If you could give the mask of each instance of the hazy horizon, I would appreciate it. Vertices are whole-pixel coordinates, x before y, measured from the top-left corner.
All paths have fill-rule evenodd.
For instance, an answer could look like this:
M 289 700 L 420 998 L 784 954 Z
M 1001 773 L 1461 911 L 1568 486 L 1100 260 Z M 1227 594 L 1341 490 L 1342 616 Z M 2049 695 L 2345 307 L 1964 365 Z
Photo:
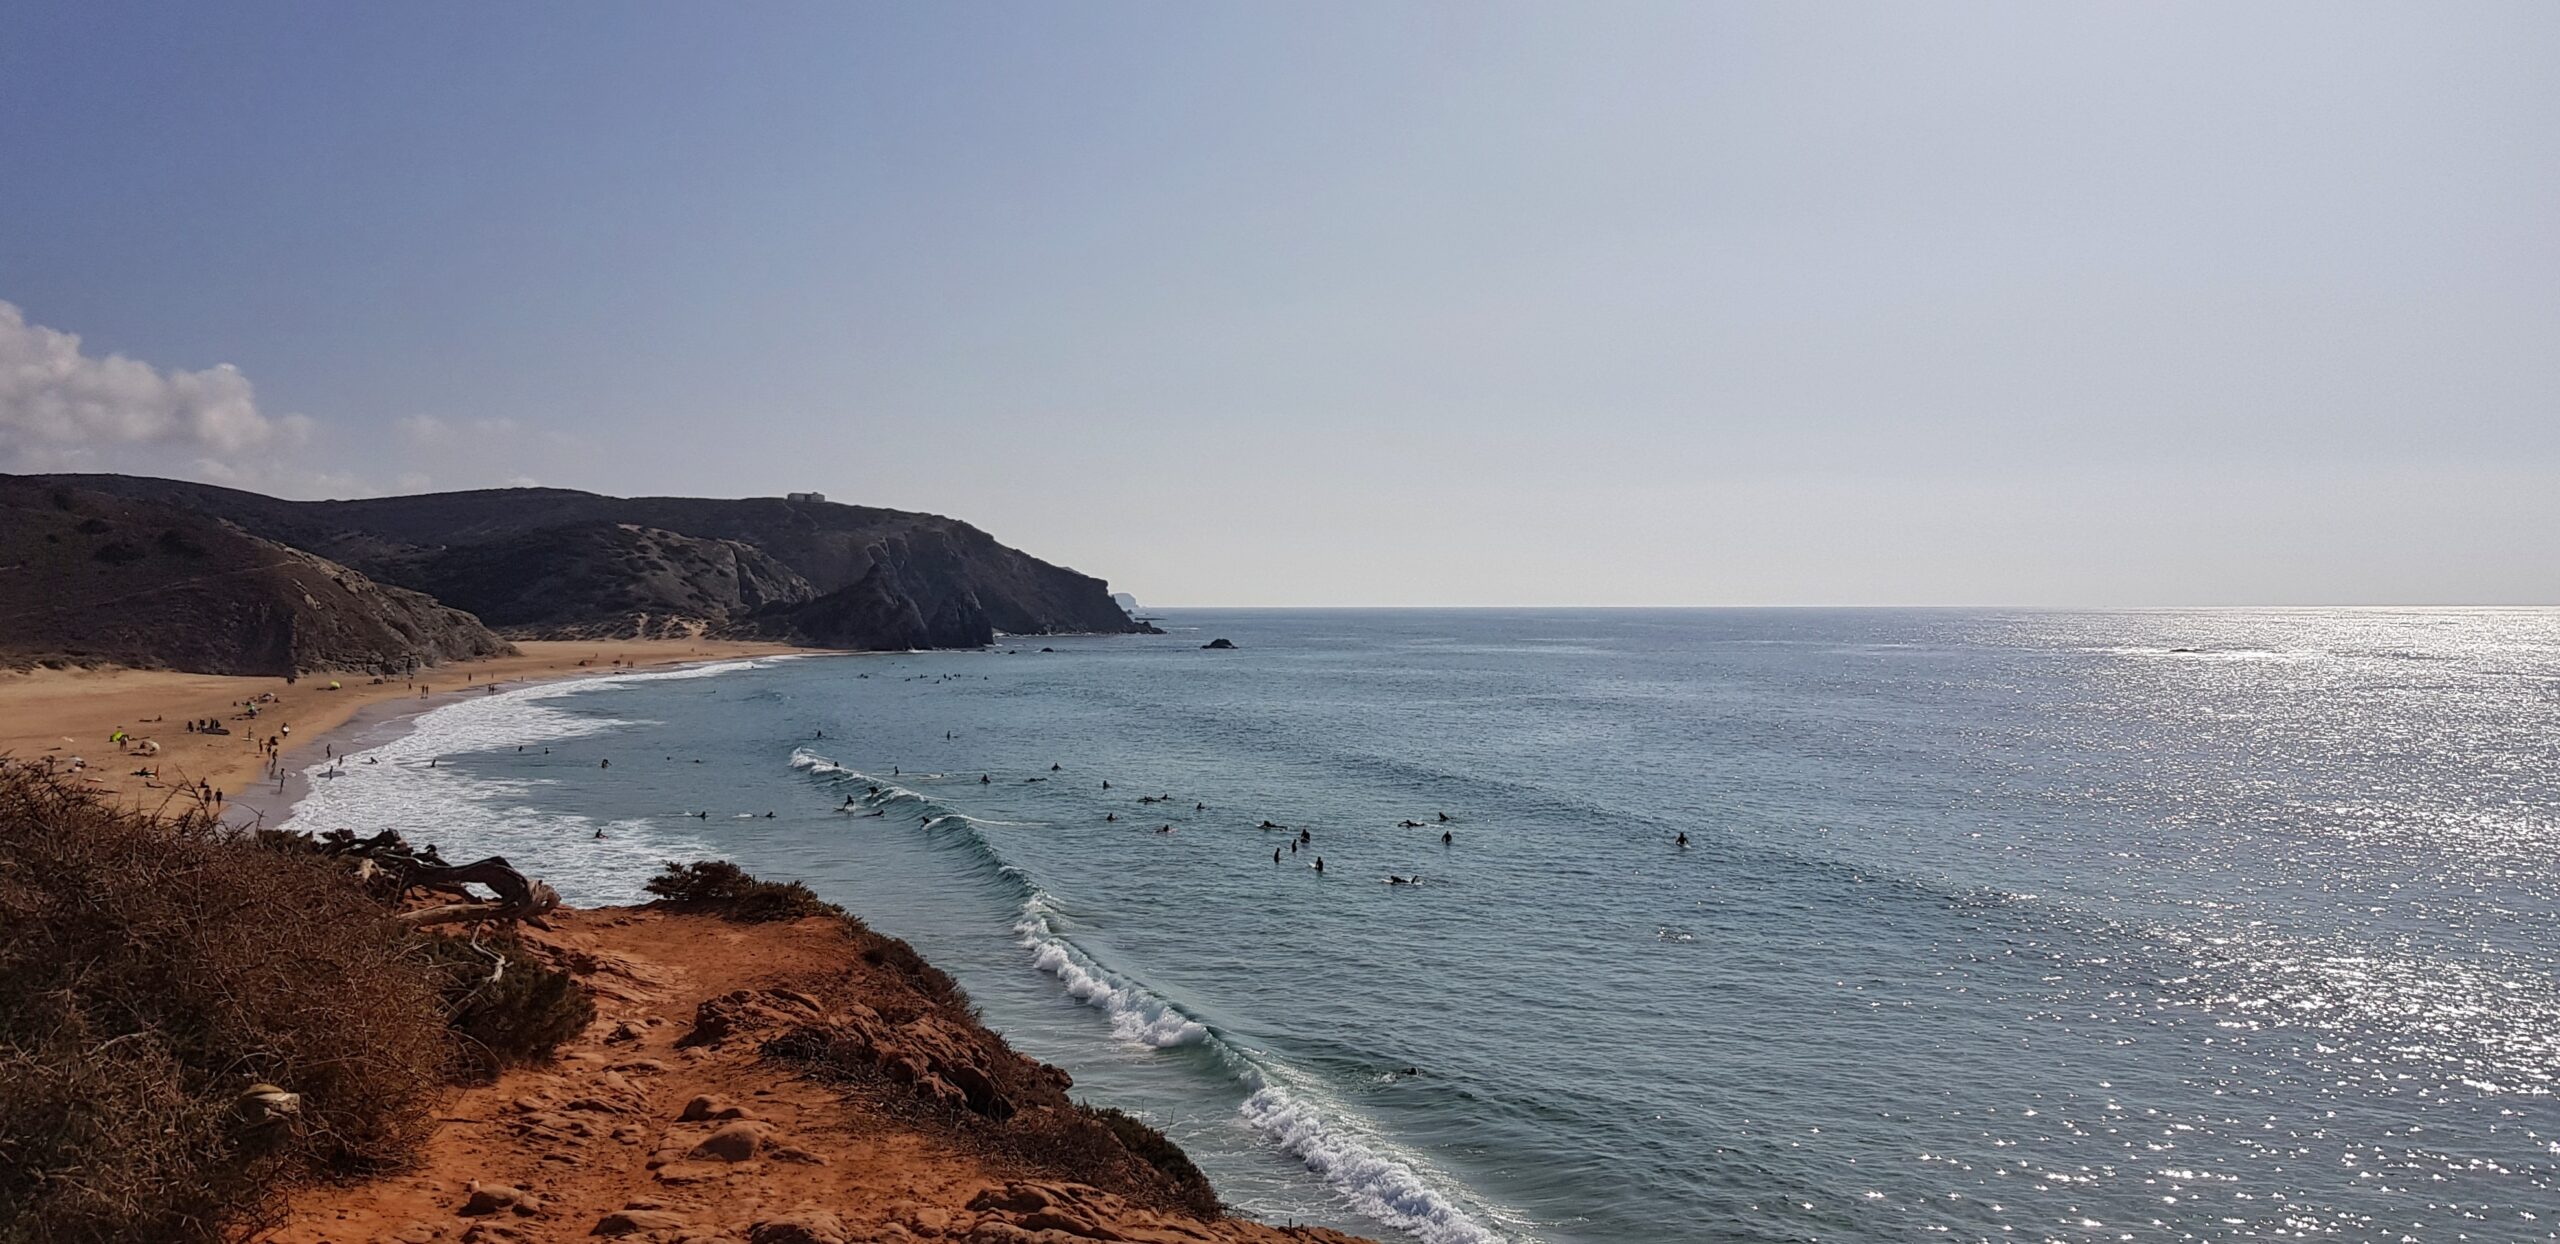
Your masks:
M 2177 607 L 2535 605 L 2560 594 L 2560 79 L 2560 11 L 2544 5 L 1693 6 L 760 7 L 116 8 L 34 3 L 0 42 L 0 166 L 16 173 L 0 208 L 0 470 L 156 473 L 310 499 L 535 483 L 625 495 L 785 493 L 948 514 L 1158 607 Z

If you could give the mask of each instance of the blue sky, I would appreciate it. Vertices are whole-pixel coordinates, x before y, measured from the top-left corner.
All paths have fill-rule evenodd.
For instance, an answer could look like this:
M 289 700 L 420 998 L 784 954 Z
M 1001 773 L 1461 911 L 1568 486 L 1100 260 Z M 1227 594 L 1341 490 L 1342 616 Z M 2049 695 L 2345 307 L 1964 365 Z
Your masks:
M 2560 10 L 2547 5 L 988 5 L 114 6 L 15 4 L 0 29 L 0 377 L 0 469 L 116 469 L 187 475 L 304 497 L 534 482 L 620 493 L 758 494 L 795 490 L 954 514 L 1153 601 L 1209 604 L 2550 603 L 2560 587 L 2560 99 Z

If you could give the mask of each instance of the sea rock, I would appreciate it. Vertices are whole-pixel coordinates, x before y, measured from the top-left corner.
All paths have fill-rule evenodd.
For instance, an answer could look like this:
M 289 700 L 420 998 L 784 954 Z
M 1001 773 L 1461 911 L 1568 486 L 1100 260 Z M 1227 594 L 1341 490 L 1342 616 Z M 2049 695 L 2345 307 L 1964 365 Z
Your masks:
M 1201 646 L 1205 650 L 1236 650 L 1237 646 L 1231 641 L 1221 636 Z

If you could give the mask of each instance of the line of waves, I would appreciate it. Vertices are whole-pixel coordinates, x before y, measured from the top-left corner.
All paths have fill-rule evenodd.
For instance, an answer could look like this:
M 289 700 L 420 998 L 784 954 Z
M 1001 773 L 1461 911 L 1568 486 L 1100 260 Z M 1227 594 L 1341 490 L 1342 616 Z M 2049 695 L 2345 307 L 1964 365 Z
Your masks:
M 456 861 L 501 853 L 522 870 L 543 877 L 571 904 L 586 906 L 645 900 L 642 884 L 666 858 L 709 855 L 701 840 L 628 819 L 609 822 L 537 807 L 536 790 L 554 780 L 535 768 L 500 777 L 440 761 L 477 753 L 504 753 L 514 748 L 564 744 L 607 734 L 632 724 L 609 716 L 572 712 L 554 702 L 588 692 L 639 683 L 701 678 L 755 668 L 783 658 L 763 658 L 536 683 L 469 696 L 433 707 L 408 720 L 405 732 L 375 745 L 306 767 L 309 788 L 283 820 L 283 828 L 316 832 L 343 827 L 366 833 L 393 828 L 419 843 L 440 845 Z
M 989 871 L 1010 881 L 1021 892 L 1021 914 L 1014 927 L 1035 968 L 1057 979 L 1070 997 L 1107 1015 L 1117 1039 L 1153 1049 L 1203 1047 L 1246 1093 L 1240 1113 L 1252 1127 L 1331 1186 L 1358 1213 L 1413 1234 L 1427 1244 L 1500 1244 L 1504 1240 L 1425 1176 L 1420 1159 L 1404 1155 L 1337 1105 L 1317 1105 L 1323 1095 L 1271 1060 L 1247 1052 L 1142 983 L 1106 965 L 1058 928 L 1066 915 L 1057 899 L 1004 857 L 982 828 L 1022 824 L 978 819 L 922 793 L 799 747 L 790 755 L 791 766 L 830 786 L 859 784 L 866 789 L 853 800 L 862 806 L 918 817 L 926 831 L 950 830 L 969 843 Z

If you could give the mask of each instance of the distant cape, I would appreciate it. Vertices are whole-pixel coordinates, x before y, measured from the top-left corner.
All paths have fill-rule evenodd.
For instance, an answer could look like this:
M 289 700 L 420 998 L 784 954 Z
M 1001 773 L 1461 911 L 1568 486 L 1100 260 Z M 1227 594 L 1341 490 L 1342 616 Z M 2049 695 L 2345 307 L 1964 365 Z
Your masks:
M 732 637 L 867 650 L 984 646 L 997 635 L 1151 631 L 1113 600 L 1104 581 L 1030 557 L 963 522 L 934 515 L 792 498 L 622 498 L 562 489 L 502 489 L 345 501 L 298 502 L 192 482 L 119 475 L 0 476 L 0 625 L 0 653 L 18 659 L 99 660 L 225 673 L 281 673 L 325 669 L 394 671 L 502 649 L 507 638 Z

